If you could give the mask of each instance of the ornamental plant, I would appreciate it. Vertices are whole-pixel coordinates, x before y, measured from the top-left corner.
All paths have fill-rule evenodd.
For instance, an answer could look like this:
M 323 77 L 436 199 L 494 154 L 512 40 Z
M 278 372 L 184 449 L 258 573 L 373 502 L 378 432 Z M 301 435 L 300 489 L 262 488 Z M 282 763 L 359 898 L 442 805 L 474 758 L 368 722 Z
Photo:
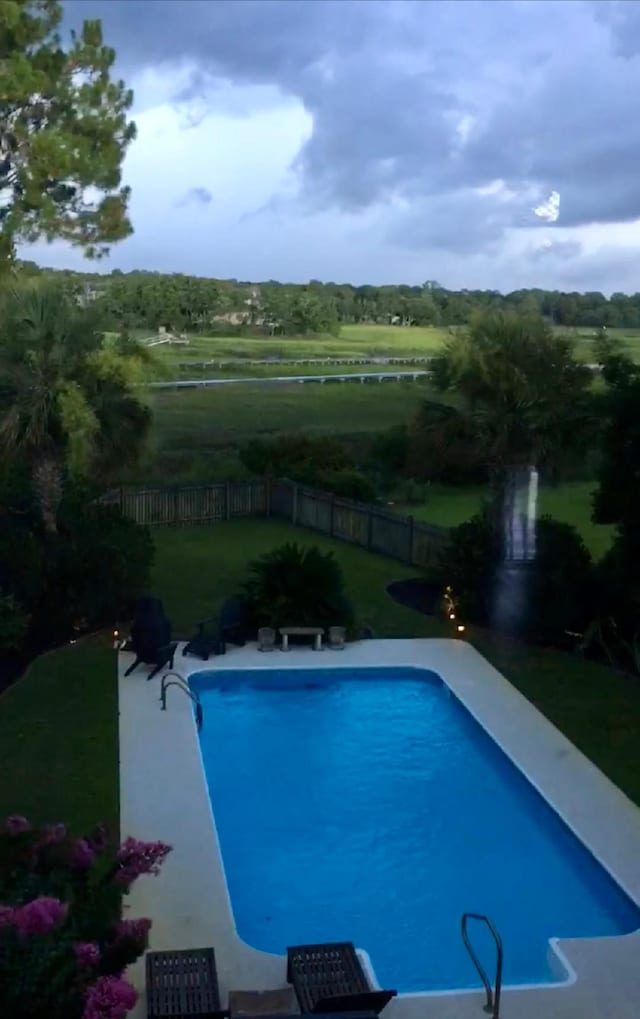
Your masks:
M 136 992 L 122 974 L 146 950 L 151 922 L 147 919 L 121 919 L 123 899 L 139 876 L 156 874 L 171 847 L 161 842 L 143 842 L 129 837 L 118 846 L 102 824 L 80 839 L 71 837 L 62 823 L 33 827 L 25 817 L 11 816 L 0 827 L 0 1016 L 16 1019 L 123 1019 L 136 1002 Z

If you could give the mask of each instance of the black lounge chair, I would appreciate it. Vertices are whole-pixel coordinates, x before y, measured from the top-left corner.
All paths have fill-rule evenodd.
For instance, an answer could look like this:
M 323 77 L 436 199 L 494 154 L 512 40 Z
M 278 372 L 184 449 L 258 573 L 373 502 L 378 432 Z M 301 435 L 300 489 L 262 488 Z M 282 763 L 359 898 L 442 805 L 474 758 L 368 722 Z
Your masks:
M 131 631 L 130 645 L 136 656 L 134 661 L 125 672 L 126 677 L 141 663 L 155 666 L 146 679 L 151 679 L 166 665 L 173 669 L 173 660 L 177 642 L 171 642 L 171 624 L 164 612 L 162 601 L 158 598 L 146 597 L 139 599 L 136 605 Z
M 169 951 L 148 952 L 146 956 L 146 975 L 148 1019 L 185 1019 L 189 1017 L 204 1019 L 226 1019 L 230 1011 L 221 1009 L 214 948 Z
M 248 631 L 246 607 L 240 599 L 230 599 L 223 604 L 218 617 L 202 621 L 197 624 L 197 631 L 183 648 L 183 655 L 193 654 L 205 660 L 212 654 L 225 654 L 227 642 L 243 647 L 246 642 Z
M 391 999 L 398 993 L 394 990 L 371 990 L 353 944 L 347 942 L 288 947 L 287 952 L 287 981 L 292 984 L 302 1013 L 368 1012 L 379 1015 Z

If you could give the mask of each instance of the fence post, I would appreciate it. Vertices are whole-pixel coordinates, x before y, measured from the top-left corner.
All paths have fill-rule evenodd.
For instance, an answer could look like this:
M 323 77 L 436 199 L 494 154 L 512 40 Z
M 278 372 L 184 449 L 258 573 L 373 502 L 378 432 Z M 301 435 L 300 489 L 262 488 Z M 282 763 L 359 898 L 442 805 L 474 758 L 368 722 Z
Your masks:
M 411 566 L 413 563 L 413 555 L 414 533 L 414 516 L 410 514 L 407 518 L 408 528 L 408 557 L 407 561 Z
M 231 509 L 230 488 L 230 484 L 228 481 L 225 486 L 225 519 L 230 521 L 231 515 Z
M 334 508 L 335 495 L 331 492 L 330 499 L 330 503 L 329 526 L 329 536 L 333 538 L 334 532 Z
M 367 526 L 367 547 L 368 551 L 371 551 L 373 547 L 373 512 L 370 506 L 368 509 Z
M 298 516 L 298 490 L 299 488 L 298 483 L 293 482 L 292 503 L 292 524 L 295 525 L 297 524 Z
M 173 526 L 176 526 L 178 523 L 178 487 L 174 485 L 173 492 Z

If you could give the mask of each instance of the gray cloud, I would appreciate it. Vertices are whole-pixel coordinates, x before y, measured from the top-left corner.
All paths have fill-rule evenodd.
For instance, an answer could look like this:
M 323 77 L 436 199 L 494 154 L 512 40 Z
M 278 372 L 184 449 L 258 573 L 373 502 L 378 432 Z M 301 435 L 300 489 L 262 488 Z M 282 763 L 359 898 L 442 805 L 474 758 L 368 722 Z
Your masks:
M 530 261 L 534 263 L 547 263 L 561 261 L 563 262 L 574 261 L 580 258 L 583 252 L 583 246 L 578 241 L 553 241 L 547 240 L 544 244 L 534 246 L 528 251 L 527 256 Z
M 66 8 L 69 23 L 85 17 L 102 17 L 106 41 L 117 49 L 120 70 L 127 78 L 145 66 L 187 69 L 189 82 L 174 98 L 184 111 L 184 125 L 201 123 L 208 110 L 243 114 L 229 99 L 235 86 L 267 86 L 265 102 L 284 95 L 301 102 L 313 119 L 312 133 L 295 158 L 302 210 L 338 209 L 353 213 L 386 205 L 383 219 L 389 240 L 412 249 L 427 247 L 459 253 L 493 251 L 513 227 L 543 227 L 531 210 L 553 190 L 561 192 L 561 214 L 556 227 L 629 221 L 640 217 L 640 135 L 635 128 L 640 72 L 640 5 L 629 0 L 528 3 L 488 0 L 382 0 L 366 3 L 354 0 L 76 0 Z M 489 186 L 503 180 L 503 192 Z
M 206 188 L 202 186 L 198 186 L 189 188 L 176 204 L 179 206 L 185 206 L 190 204 L 209 205 L 213 199 L 212 193 Z

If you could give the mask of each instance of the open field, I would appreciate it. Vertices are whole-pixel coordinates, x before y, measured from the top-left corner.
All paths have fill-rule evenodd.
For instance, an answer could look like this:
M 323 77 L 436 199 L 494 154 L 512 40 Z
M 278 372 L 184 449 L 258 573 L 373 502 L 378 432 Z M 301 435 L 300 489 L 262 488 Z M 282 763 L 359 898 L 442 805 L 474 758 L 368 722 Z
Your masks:
M 598 559 L 608 550 L 616 530 L 611 526 L 594 524 L 591 519 L 591 498 L 595 483 L 588 481 L 579 481 L 541 487 L 539 495 L 538 512 L 575 526 L 581 534 L 594 559 Z M 413 514 L 416 519 L 444 526 L 455 526 L 467 520 L 479 510 L 486 492 L 481 486 L 448 486 L 435 484 L 429 487 L 429 493 L 424 504 L 416 506 L 396 506 L 400 511 Z
M 214 389 L 162 390 L 149 396 L 154 418 L 150 449 L 142 464 L 123 480 L 165 484 L 225 480 L 233 463 L 237 477 L 237 448 L 253 437 L 295 432 L 318 435 L 359 436 L 372 434 L 409 419 L 425 396 L 425 386 L 419 382 L 378 383 L 360 384 L 301 385 L 293 383 L 264 387 L 252 385 Z
M 427 356 L 437 354 L 450 331 L 443 327 L 408 327 L 361 324 L 342 326 L 339 337 L 326 336 L 298 337 L 211 337 L 191 335 L 188 346 L 161 345 L 152 349 L 165 371 L 179 375 L 178 362 L 197 361 L 232 358 L 236 360 L 259 358 L 288 359 L 312 357 Z M 595 330 L 586 328 L 557 330 L 575 340 L 577 357 L 587 362 L 594 361 L 594 340 Z M 609 330 L 609 335 L 622 340 L 628 352 L 636 361 L 640 361 L 640 330 L 623 330 Z

